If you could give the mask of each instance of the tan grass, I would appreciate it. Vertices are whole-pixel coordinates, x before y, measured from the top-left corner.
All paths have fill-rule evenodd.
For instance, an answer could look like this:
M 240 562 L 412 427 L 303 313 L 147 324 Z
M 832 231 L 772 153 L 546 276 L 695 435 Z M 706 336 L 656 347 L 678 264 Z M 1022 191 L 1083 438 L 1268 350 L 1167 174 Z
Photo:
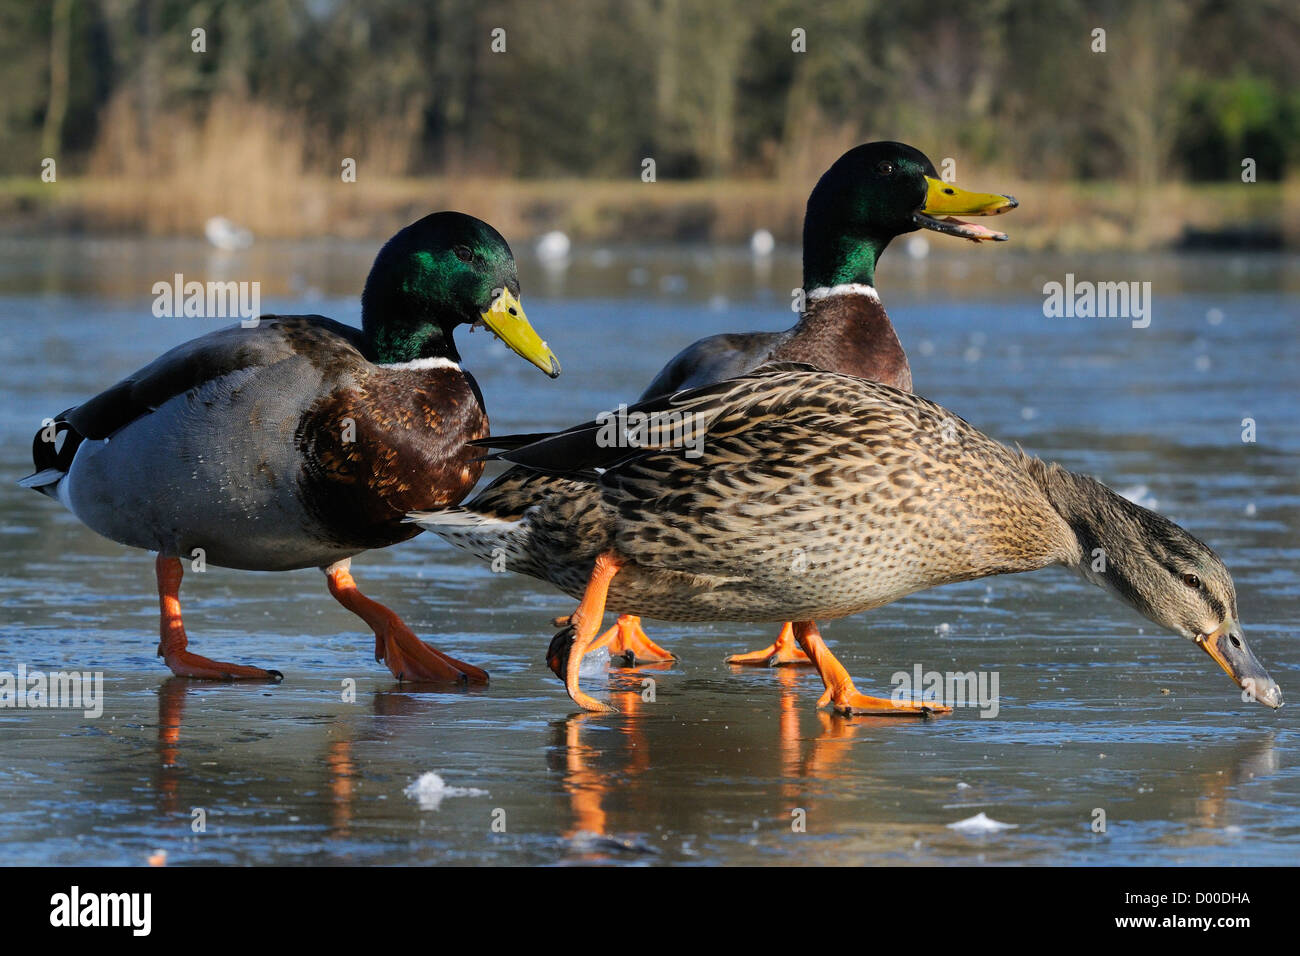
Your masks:
M 200 120 L 158 114 L 144 127 L 139 112 L 123 100 L 113 103 L 85 176 L 36 186 L 29 180 L 0 183 L 0 213 L 33 231 L 68 230 L 172 236 L 199 236 L 208 217 L 225 216 L 266 239 L 327 236 L 381 239 L 428 212 L 451 207 L 485 218 L 515 242 L 558 228 L 579 241 L 742 241 L 763 227 L 785 242 L 798 242 L 806 196 L 827 162 L 853 137 L 849 131 L 821 130 L 816 149 L 783 157 L 778 179 L 641 182 L 638 168 L 622 180 L 516 180 L 485 178 L 416 178 L 394 175 L 409 166 L 415 126 L 408 116 L 377 118 L 332 150 L 324 137 L 296 117 L 227 97 L 217 97 Z M 1015 193 L 1022 207 L 999 223 L 1023 249 L 1093 250 L 1150 248 L 1171 245 L 1189 228 L 1265 227 L 1283 231 L 1292 247 L 1300 246 L 1300 180 L 1282 184 L 1160 185 L 1154 195 L 1140 195 L 1132 184 L 1023 181 L 985 170 L 963 174 L 958 181 L 972 189 Z M 357 182 L 342 182 L 340 162 L 348 154 L 357 160 Z

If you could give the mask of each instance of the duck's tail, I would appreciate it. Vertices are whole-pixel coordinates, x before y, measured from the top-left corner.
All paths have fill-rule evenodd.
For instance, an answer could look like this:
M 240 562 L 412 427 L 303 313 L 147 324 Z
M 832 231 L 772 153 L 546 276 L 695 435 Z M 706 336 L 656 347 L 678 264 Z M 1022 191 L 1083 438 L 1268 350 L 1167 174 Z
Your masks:
M 508 520 L 460 507 L 455 507 L 434 511 L 410 512 L 405 519 L 435 533 L 453 545 L 493 565 L 493 570 L 514 570 L 522 563 L 531 563 L 529 543 L 531 532 L 526 518 Z
M 48 496 L 54 497 L 57 484 L 66 476 L 65 472 L 57 468 L 47 468 L 34 473 L 21 479 L 17 482 L 19 486 L 32 489 Z
M 57 499 L 59 484 L 66 475 L 83 437 L 61 415 L 51 420 L 46 420 L 33 438 L 32 447 L 32 456 L 35 469 L 34 473 L 19 480 L 18 485 Z

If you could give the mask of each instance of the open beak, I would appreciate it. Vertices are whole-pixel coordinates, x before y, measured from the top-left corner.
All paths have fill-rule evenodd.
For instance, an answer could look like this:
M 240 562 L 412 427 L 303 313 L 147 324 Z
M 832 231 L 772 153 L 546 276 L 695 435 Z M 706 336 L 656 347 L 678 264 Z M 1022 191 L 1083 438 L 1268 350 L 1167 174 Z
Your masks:
M 1280 688 L 1249 648 L 1239 625 L 1230 617 L 1211 633 L 1197 635 L 1196 641 L 1251 698 L 1275 710 L 1283 706 L 1283 697 Z
M 508 289 L 502 289 L 486 312 L 481 313 L 482 323 L 516 353 L 536 366 L 554 379 L 560 374 L 559 362 L 547 345 L 530 325 L 518 300 Z
M 976 241 L 986 240 L 1005 241 L 1008 235 L 956 218 L 963 215 L 976 216 L 1000 215 L 1017 207 L 1019 202 L 1010 196 L 969 192 L 935 178 L 926 176 L 927 192 L 924 206 L 913 214 L 913 221 L 920 227 Z

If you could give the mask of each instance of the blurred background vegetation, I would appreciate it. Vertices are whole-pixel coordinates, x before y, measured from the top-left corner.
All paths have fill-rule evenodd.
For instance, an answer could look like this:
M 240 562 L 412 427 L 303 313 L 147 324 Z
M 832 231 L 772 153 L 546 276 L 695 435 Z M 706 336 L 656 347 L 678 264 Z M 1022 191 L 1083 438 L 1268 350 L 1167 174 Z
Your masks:
M 828 164 L 854 143 L 886 137 L 911 142 L 935 159 L 954 158 L 958 183 L 1020 196 L 1017 239 L 1059 247 L 1144 247 L 1208 241 L 1296 245 L 1293 211 L 1300 191 L 1300 5 L 1293 0 L 1168 0 L 1162 3 L 1007 0 L 985 2 L 617 0 L 0 0 L 0 208 L 11 229 L 197 234 L 207 216 L 226 215 L 265 236 L 380 235 L 434 207 L 452 206 L 485 216 L 512 238 L 558 227 L 579 238 L 733 239 L 761 226 L 795 240 L 808 190 Z M 1255 159 L 1259 183 L 1240 182 L 1245 157 Z M 39 178 L 45 156 L 57 160 L 57 182 Z M 640 179 L 645 157 L 656 161 L 657 183 Z M 342 182 L 341 163 L 356 159 L 356 183 Z M 1106 53 L 1092 52 L 1095 28 L 1106 30 Z M 793 30 L 805 30 L 806 52 L 792 51 Z M 505 29 L 505 53 L 491 49 L 495 28 Z M 206 52 L 193 51 L 195 28 L 204 29 Z

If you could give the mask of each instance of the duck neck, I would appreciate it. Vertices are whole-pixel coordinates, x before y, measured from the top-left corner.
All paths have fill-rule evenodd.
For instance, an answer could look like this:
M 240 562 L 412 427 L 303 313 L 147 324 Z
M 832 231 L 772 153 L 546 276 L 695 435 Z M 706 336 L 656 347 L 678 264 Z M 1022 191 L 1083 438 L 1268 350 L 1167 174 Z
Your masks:
M 402 311 L 388 311 L 382 303 L 365 302 L 363 306 L 362 326 L 373 361 L 379 364 L 394 364 L 414 361 L 419 359 L 442 358 L 459 363 L 460 358 L 450 331 L 434 323 L 421 319 L 408 320 L 391 318 L 395 315 L 404 315 Z
M 1061 549 L 1059 561 L 1091 582 L 1115 594 L 1149 618 L 1152 613 L 1138 585 L 1152 565 L 1148 541 L 1171 525 L 1168 519 L 1129 501 L 1093 478 L 1033 459 L 1032 470 L 1052 505 L 1071 532 Z
M 827 236 L 820 228 L 805 222 L 803 245 L 803 261 L 804 289 L 809 290 L 849 285 L 874 286 L 874 270 L 880 256 L 890 241 L 890 237 L 865 236 L 842 234 Z

